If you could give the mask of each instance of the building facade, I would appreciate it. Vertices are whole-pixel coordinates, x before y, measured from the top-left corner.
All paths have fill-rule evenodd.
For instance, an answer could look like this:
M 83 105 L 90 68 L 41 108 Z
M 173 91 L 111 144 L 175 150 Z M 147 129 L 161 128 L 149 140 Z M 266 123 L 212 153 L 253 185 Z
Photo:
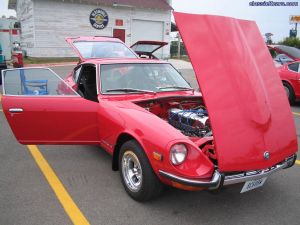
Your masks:
M 78 36 L 112 36 L 117 37 L 124 41 L 129 46 L 140 40 L 145 40 L 164 41 L 169 42 L 171 29 L 171 13 L 172 9 L 170 1 L 160 0 L 9 0 L 9 8 L 16 10 L 18 19 L 21 25 L 21 45 L 29 57 L 70 57 L 75 56 L 72 50 L 65 41 L 65 37 Z M 104 28 L 97 29 L 92 24 L 94 18 L 92 14 L 97 8 L 107 13 L 105 18 L 101 17 L 100 20 L 104 19 L 106 23 Z M 164 58 L 169 57 L 170 48 L 169 45 L 159 51 L 157 57 Z

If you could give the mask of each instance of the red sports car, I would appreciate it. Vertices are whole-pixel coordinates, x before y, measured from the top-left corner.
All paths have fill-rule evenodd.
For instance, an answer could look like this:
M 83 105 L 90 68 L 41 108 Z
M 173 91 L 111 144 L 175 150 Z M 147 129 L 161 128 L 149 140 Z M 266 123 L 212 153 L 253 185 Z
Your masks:
M 286 62 L 298 60 L 300 60 L 300 50 L 297 48 L 289 46 L 283 45 L 268 45 L 268 46 L 270 53 L 274 59 L 276 61 L 283 64 Z
M 248 191 L 263 185 L 270 174 L 294 165 L 298 148 L 295 126 L 287 98 L 267 48 L 255 23 L 254 22 L 224 17 L 174 13 L 176 22 L 194 68 L 202 93 L 195 92 L 171 64 L 155 59 L 141 59 L 121 42 L 116 40 L 97 37 L 68 38 L 68 42 L 75 48 L 81 59 L 81 63 L 76 67 L 66 81 L 61 80 L 52 70 L 44 68 L 32 68 L 7 70 L 3 72 L 4 90 L 2 102 L 4 112 L 17 140 L 23 144 L 76 144 L 99 145 L 112 155 L 112 169 L 120 171 L 121 180 L 128 194 L 135 200 L 142 201 L 151 199 L 159 195 L 164 184 L 187 190 L 219 189 L 226 185 L 243 184 L 241 192 Z
M 283 85 L 289 100 L 292 105 L 295 101 L 295 100 L 300 98 L 300 65 L 299 67 L 300 61 L 294 61 L 296 62 L 289 63 L 279 67 L 278 70 L 279 73 L 283 83 Z

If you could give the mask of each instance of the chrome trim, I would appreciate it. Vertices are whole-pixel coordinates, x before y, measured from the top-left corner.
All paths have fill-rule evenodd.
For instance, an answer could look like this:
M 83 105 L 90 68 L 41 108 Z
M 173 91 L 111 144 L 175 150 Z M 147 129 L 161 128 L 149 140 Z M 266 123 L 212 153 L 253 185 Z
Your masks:
M 2 85 L 1 83 L 2 87 L 2 96 L 4 92 L 4 72 L 3 71 L 5 70 L 2 70 L 0 75 L 2 80 Z
M 247 181 L 256 180 L 265 177 L 269 176 L 274 173 L 278 171 L 289 167 L 293 165 L 295 160 L 295 155 L 293 155 L 285 160 L 285 161 L 276 165 L 266 169 L 250 171 L 245 171 L 247 172 L 231 175 L 225 176 L 223 186 L 239 183 L 242 183 Z
M 216 189 L 220 186 L 222 178 L 222 175 L 216 170 L 211 180 L 209 181 L 197 180 L 193 179 L 189 179 L 177 176 L 173 174 L 165 172 L 166 171 L 159 170 L 159 174 L 162 176 L 171 180 L 178 183 L 190 186 L 203 187 L 209 188 L 212 189 Z
M 297 157 L 295 154 L 285 159 L 283 162 L 282 162 L 270 168 L 259 170 L 247 171 L 240 173 L 232 175 L 228 175 L 222 174 L 216 169 L 211 180 L 209 181 L 204 181 L 200 179 L 190 179 L 178 176 L 161 170 L 158 171 L 161 176 L 184 185 L 198 187 L 202 187 L 207 188 L 211 190 L 221 188 L 222 186 L 245 182 L 247 181 L 256 180 L 261 178 L 266 177 L 282 169 L 285 169 L 293 166 Z
M 98 99 L 98 95 L 100 94 L 100 65 L 99 64 L 95 64 L 96 68 L 96 83 L 97 93 L 97 97 Z
M 19 112 L 23 112 L 23 109 L 21 108 L 11 108 L 10 107 L 9 112 L 14 113 Z

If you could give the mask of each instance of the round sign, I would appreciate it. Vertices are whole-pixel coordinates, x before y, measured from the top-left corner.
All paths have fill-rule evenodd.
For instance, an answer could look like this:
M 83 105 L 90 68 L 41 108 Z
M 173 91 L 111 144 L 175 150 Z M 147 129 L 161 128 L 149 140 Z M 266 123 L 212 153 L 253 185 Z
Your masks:
M 91 25 L 96 29 L 103 29 L 108 25 L 109 17 L 108 19 L 108 14 L 103 9 L 97 8 L 99 9 L 94 9 L 91 13 L 89 18 L 90 20 Z

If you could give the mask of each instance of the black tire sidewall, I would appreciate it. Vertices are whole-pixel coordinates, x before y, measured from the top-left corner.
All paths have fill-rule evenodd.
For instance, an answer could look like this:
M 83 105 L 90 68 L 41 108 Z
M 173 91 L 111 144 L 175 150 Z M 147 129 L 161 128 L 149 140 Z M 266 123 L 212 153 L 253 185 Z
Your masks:
M 146 201 L 152 199 L 160 194 L 160 193 L 162 189 L 162 185 L 154 172 L 146 155 L 142 147 L 135 140 L 131 140 L 124 143 L 121 147 L 119 157 L 119 169 L 122 183 L 126 191 L 134 200 L 139 201 Z M 141 166 L 142 170 L 142 184 L 140 189 L 136 192 L 131 191 L 127 186 L 124 179 L 123 175 L 122 166 L 122 158 L 124 154 L 127 151 L 132 151 L 137 157 Z
M 283 86 L 289 89 L 289 94 L 288 99 L 290 103 L 290 104 L 294 104 L 295 100 L 295 94 L 293 88 L 287 83 L 283 83 Z

